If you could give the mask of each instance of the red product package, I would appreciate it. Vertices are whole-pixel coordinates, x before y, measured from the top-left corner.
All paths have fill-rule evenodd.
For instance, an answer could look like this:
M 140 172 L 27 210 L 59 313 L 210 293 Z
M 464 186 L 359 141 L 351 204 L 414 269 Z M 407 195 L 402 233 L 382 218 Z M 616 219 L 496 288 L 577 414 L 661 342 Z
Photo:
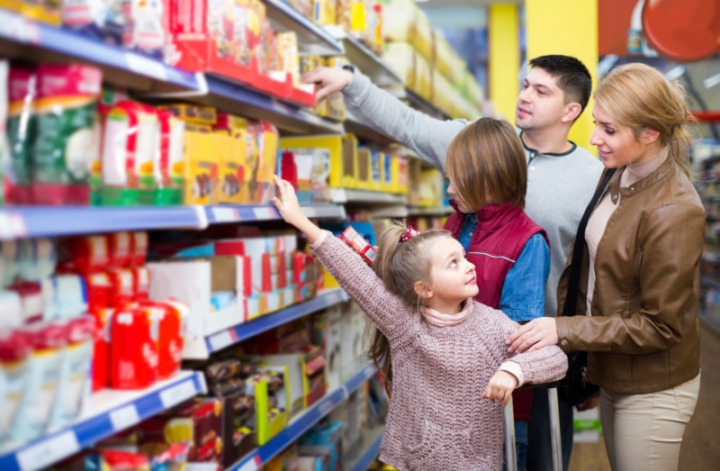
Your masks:
M 120 310 L 113 315 L 111 327 L 110 368 L 110 384 L 113 389 L 143 389 L 152 385 L 157 380 L 158 353 L 157 349 L 158 341 L 158 320 L 146 309 L 137 308 Z
M 109 386 L 110 343 L 110 321 L 114 314 L 115 310 L 111 308 L 103 308 L 90 312 L 95 320 L 95 334 L 93 348 L 92 383 L 92 391 L 96 392 Z
M 348 226 L 339 238 L 356 251 L 366 263 L 372 266 L 373 265 L 377 255 L 373 247 L 351 226 Z
M 165 302 L 148 302 L 142 306 L 146 308 L 158 319 L 158 342 L 157 346 L 158 356 L 158 380 L 162 380 L 170 378 L 179 370 L 181 361 L 188 313 L 189 310 L 187 306 L 177 301 L 169 301 Z
M 58 247 L 58 260 L 57 273 L 70 273 L 86 275 L 92 273 L 106 270 L 110 262 L 109 255 L 108 240 L 106 236 L 102 235 L 97 235 L 93 236 L 73 237 L 64 240 Z
M 124 269 L 119 269 L 111 270 L 107 272 L 110 278 L 112 284 L 111 299 L 112 306 L 119 308 L 125 307 L 123 306 L 134 301 L 136 297 L 134 276 L 132 270 L 126 268 Z
M 129 266 L 135 267 L 144 265 L 147 257 L 149 241 L 147 232 L 139 231 L 131 233 L 131 248 L 132 246 Z
M 86 275 L 84 277 L 87 290 L 88 308 L 88 312 L 96 312 L 101 309 L 111 307 L 113 299 L 113 286 L 112 281 L 108 273 L 104 272 L 99 272 Z
M 134 299 L 137 302 L 147 301 L 149 299 L 150 279 L 150 272 L 148 268 L 143 266 L 130 269 L 133 277 L 133 285 L 135 294 Z
M 126 232 L 116 232 L 108 235 L 109 261 L 109 268 L 123 268 L 129 266 L 130 264 L 132 253 L 132 237 L 130 233 Z

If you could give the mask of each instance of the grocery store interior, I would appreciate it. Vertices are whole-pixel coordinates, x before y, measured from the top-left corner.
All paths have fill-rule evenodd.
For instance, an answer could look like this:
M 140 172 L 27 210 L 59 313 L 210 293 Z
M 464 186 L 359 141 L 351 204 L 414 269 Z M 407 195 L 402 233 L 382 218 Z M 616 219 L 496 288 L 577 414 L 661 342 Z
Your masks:
M 273 204 L 275 174 L 292 183 L 304 214 L 322 228 L 352 241 L 348 228 L 371 246 L 393 220 L 404 220 L 418 230 L 441 229 L 450 213 L 447 176 L 401 139 L 367 123 L 347 107 L 341 91 L 318 101 L 316 87 L 300 78 L 317 67 L 352 69 L 416 111 L 440 120 L 494 117 L 515 121 L 517 100 L 530 58 L 559 53 L 581 59 L 596 82 L 620 64 L 646 63 L 682 86 L 693 121 L 692 180 L 706 210 L 705 246 L 700 262 L 701 387 L 695 413 L 686 429 L 680 453 L 679 470 L 714 470 L 720 460 L 720 221 L 720 41 L 720 6 L 716 0 L 315 0 L 0 0 L 0 425 L 0 470 L 362 471 L 395 469 L 378 461 L 389 403 L 382 375 L 368 358 L 370 320 L 314 255 L 302 233 L 285 223 Z M 575 414 L 570 470 L 610 470 L 598 407 Z M 569 140 L 598 156 L 589 141 L 594 125 L 589 106 L 571 128 Z

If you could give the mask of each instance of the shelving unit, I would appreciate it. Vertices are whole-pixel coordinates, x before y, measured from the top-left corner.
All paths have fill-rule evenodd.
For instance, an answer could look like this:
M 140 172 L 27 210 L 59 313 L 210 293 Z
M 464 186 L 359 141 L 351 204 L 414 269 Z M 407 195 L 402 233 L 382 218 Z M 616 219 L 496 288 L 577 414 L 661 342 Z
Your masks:
M 264 315 L 258 318 L 222 331 L 205 338 L 207 355 L 200 355 L 205 358 L 211 354 L 235 344 L 281 325 L 350 299 L 345 291 L 339 288 L 324 291 L 308 301 L 294 305 L 271 314 Z
M 335 407 L 348 398 L 350 394 L 376 373 L 376 368 L 371 365 L 367 365 L 357 373 L 341 387 L 329 393 L 312 406 L 293 419 L 289 425 L 264 446 L 260 447 L 231 467 L 226 471 L 254 471 L 259 469 L 288 446 L 296 441 L 300 436 L 332 411 Z
M 281 0 L 263 0 L 266 6 L 266 13 L 274 31 L 278 32 L 287 31 L 295 31 L 298 39 L 298 45 L 301 55 L 343 55 L 345 51 L 341 42 L 323 27 L 315 24 L 285 2 Z
M 332 201 L 337 204 L 360 203 L 372 203 L 395 204 L 406 204 L 407 200 L 405 195 L 401 194 L 393 194 L 376 191 L 355 190 L 338 188 L 332 188 L 330 191 Z
M 372 463 L 379 455 L 381 442 L 384 435 L 385 425 L 363 430 L 361 433 L 360 443 L 363 447 L 355 458 L 347 461 L 343 467 L 344 471 L 366 471 Z
M 144 420 L 207 391 L 203 373 L 183 371 L 171 379 L 161 382 L 146 390 L 132 391 L 105 390 L 92 395 L 86 412 L 72 426 L 52 434 L 42 437 L 8 453 L 0 455 L 0 468 L 4 471 L 32 471 L 46 467 L 93 445 L 100 440 L 126 429 Z
M 282 219 L 273 206 L 260 206 L 222 205 L 218 206 L 135 207 L 126 208 L 108 207 L 8 207 L 0 209 L 0 240 L 36 237 L 51 237 L 135 230 L 180 229 L 203 229 L 213 224 L 234 223 L 247 223 Z M 345 218 L 346 214 L 343 206 L 328 204 L 304 206 L 303 211 L 306 216 L 313 218 Z

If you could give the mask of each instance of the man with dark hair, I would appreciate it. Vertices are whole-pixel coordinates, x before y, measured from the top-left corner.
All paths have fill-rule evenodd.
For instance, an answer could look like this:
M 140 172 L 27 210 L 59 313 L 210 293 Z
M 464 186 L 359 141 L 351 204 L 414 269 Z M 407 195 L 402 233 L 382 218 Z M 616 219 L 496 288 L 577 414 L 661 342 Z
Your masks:
M 569 129 L 583 111 L 590 97 L 592 82 L 588 69 L 576 58 L 559 55 L 547 55 L 530 60 L 531 68 L 523 83 L 516 105 L 515 124 L 524 147 L 528 165 L 528 182 L 525 211 L 538 224 L 545 229 L 550 243 L 551 267 L 547 284 L 544 310 L 545 316 L 555 317 L 557 312 L 557 290 L 559 277 L 570 252 L 576 231 L 583 213 L 592 196 L 603 168 L 599 160 L 583 148 L 568 140 Z M 446 153 L 451 141 L 469 122 L 461 119 L 441 121 L 414 110 L 371 83 L 369 79 L 358 71 L 343 69 L 318 68 L 304 75 L 303 82 L 320 84 L 316 97 L 321 99 L 333 92 L 342 91 L 348 108 L 360 122 L 411 148 L 424 160 L 444 171 Z M 532 401 L 532 417 L 528 431 L 516 429 L 516 441 L 522 446 L 529 444 L 527 470 L 551 470 L 552 465 L 547 394 L 545 388 L 535 388 Z M 573 436 L 573 410 L 570 404 L 559 402 L 564 470 L 568 468 Z M 467 217 L 461 233 L 473 233 L 478 220 Z

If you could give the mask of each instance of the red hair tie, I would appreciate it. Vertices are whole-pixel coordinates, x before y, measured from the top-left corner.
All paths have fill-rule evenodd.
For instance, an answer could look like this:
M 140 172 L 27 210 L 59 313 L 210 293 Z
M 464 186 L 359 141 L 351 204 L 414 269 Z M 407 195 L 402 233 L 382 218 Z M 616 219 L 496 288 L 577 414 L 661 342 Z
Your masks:
M 402 235 L 400 239 L 400 243 L 406 242 L 419 233 L 415 230 L 413 228 L 410 224 L 407 228 L 406 232 Z

